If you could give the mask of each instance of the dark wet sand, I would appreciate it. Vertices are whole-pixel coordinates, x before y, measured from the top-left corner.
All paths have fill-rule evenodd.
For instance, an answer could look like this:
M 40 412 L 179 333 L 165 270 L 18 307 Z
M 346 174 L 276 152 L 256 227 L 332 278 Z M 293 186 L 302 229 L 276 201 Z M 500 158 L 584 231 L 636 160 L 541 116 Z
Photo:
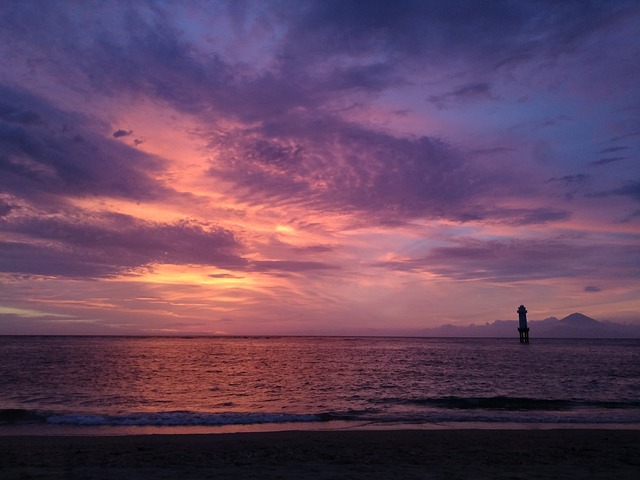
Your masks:
M 57 478 L 80 479 L 266 479 L 468 479 L 640 479 L 640 430 L 577 430 L 463 430 L 297 431 L 200 435 L 85 436 L 0 436 L 0 479 L 50 479 Z

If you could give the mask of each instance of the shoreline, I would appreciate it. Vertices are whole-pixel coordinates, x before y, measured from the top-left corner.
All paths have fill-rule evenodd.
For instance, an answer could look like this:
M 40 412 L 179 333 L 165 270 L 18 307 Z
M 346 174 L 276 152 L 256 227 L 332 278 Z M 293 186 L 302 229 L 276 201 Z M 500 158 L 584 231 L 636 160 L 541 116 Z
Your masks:
M 251 433 L 267 433 L 288 431 L 311 432 L 352 431 L 437 430 L 532 430 L 640 430 L 640 423 L 571 423 L 505 422 L 455 422 L 439 423 L 431 422 L 419 423 L 358 421 L 350 420 L 333 420 L 321 422 L 293 422 L 254 424 L 208 425 L 178 426 L 152 425 L 139 426 L 135 425 L 106 426 L 51 424 L 0 424 L 0 437 L 22 436 L 43 437 L 52 436 L 113 437 L 156 435 L 221 435 Z
M 640 429 L 426 429 L 290 430 L 263 432 L 204 434 L 160 434 L 113 436 L 62 436 L 58 435 L 0 436 L 0 464 L 4 479 L 31 478 L 168 478 L 309 478 L 358 478 L 381 479 L 394 475 L 400 478 L 598 478 L 635 479 L 640 468 Z

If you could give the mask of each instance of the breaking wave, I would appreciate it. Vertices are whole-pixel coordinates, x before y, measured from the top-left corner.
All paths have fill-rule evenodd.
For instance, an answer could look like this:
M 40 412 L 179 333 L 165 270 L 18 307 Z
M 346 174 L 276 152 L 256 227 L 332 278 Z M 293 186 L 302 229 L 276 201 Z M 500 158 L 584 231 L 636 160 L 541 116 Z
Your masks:
M 211 413 L 180 411 L 174 412 L 133 413 L 119 414 L 69 413 L 45 412 L 20 409 L 6 409 L 0 411 L 0 424 L 43 424 L 85 426 L 216 426 L 310 422 L 319 422 L 329 420 L 329 416 L 321 414 L 291 414 L 269 413 Z
M 529 423 L 640 423 L 640 401 L 594 401 L 513 397 L 504 396 L 488 397 L 451 397 L 404 399 L 380 399 L 376 408 L 354 409 L 341 412 L 307 413 L 221 412 L 169 411 L 150 412 L 116 413 L 57 412 L 22 409 L 0 409 L 0 425 L 44 424 L 74 426 L 164 426 L 169 427 L 255 425 L 293 423 L 326 422 L 336 420 L 352 422 L 417 424 L 451 422 L 477 422 L 500 423 L 508 422 Z
M 640 401 L 591 401 L 535 398 L 500 396 L 490 397 L 452 397 L 413 399 L 406 402 L 433 408 L 470 410 L 479 409 L 486 410 L 541 411 L 550 411 L 584 409 L 640 409 Z

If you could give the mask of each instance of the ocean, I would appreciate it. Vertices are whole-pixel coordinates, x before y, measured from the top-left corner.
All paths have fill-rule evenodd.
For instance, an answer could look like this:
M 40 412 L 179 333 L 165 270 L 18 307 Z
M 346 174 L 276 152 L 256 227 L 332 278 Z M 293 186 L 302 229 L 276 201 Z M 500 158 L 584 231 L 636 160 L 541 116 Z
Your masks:
M 330 337 L 36 337 L 0 337 L 0 434 L 20 430 L 40 433 L 65 431 L 74 433 L 219 432 L 297 428 L 428 428 L 451 427 L 496 428 L 514 424 L 533 428 L 549 426 L 585 427 L 618 425 L 623 428 L 640 428 L 640 340 L 569 340 L 535 339 L 528 345 L 519 344 L 518 339 L 481 339 Z

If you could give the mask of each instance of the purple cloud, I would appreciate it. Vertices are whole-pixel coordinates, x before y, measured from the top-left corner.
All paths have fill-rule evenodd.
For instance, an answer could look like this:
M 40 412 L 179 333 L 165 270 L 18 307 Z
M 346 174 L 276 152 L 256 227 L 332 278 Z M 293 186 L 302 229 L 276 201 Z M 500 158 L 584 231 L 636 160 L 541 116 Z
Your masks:
M 403 62 L 413 68 L 428 68 L 432 64 L 463 60 L 467 66 L 474 64 L 484 72 L 498 68 L 513 68 L 519 63 L 535 61 L 545 63 L 563 53 L 572 52 L 580 42 L 597 31 L 623 19 L 634 7 L 633 2 L 599 3 L 585 4 L 576 0 L 555 4 L 535 4 L 502 2 L 480 3 L 473 1 L 457 1 L 454 9 L 449 2 L 426 2 L 409 0 L 391 3 L 382 0 L 362 3 L 337 1 L 316 2 L 305 8 L 288 12 L 294 18 L 288 34 L 285 52 L 286 58 L 304 58 L 306 62 L 323 63 L 325 58 L 346 53 L 355 57 L 381 53 L 395 63 Z
M 623 186 L 612 191 L 613 194 L 623 196 L 629 197 L 636 201 L 640 201 L 640 180 L 638 181 L 632 181 L 627 183 Z
M 13 209 L 14 210 L 16 207 L 14 205 L 7 203 L 0 199 L 0 218 L 9 215 Z
M 421 215 L 434 216 L 456 216 L 460 210 L 468 209 L 468 201 L 499 180 L 484 178 L 482 172 L 469 165 L 459 153 L 439 140 L 431 138 L 402 139 L 338 121 L 334 116 L 314 121 L 304 117 L 286 124 L 268 124 L 261 130 L 250 130 L 212 139 L 212 147 L 218 154 L 218 160 L 212 165 L 211 174 L 233 181 L 243 188 L 247 195 L 254 198 L 269 198 L 288 203 L 297 197 L 299 203 L 336 211 L 347 209 L 375 214 L 381 217 L 393 216 L 399 219 Z
M 452 104 L 473 102 L 485 99 L 490 99 L 495 100 L 496 98 L 491 91 L 491 86 L 486 83 L 476 83 L 464 85 L 452 91 L 442 94 L 429 96 L 428 100 L 439 108 L 446 108 Z
M 51 195 L 66 196 L 83 196 L 100 194 L 135 199 L 151 199 L 170 194 L 171 190 L 151 178 L 150 174 L 159 171 L 162 165 L 161 160 L 120 143 L 105 138 L 93 132 L 90 127 L 95 125 L 93 121 L 76 113 L 63 112 L 40 98 L 15 89 L 0 86 L 0 100 L 5 106 L 5 110 L 11 109 L 13 115 L 1 117 L 0 126 L 0 190 L 21 197 L 34 199 L 43 195 L 48 195 L 47 203 L 51 201 Z M 40 120 L 27 122 L 21 121 L 21 112 L 31 112 Z
M 103 214 L 99 215 L 77 212 L 76 216 L 58 217 L 30 217 L 2 218 L 0 225 L 5 232 L 19 235 L 25 240 L 21 243 L 6 241 L 0 243 L 0 271 L 18 273 L 65 276 L 110 277 L 115 275 L 133 273 L 154 263 L 177 264 L 200 264 L 228 268 L 244 268 L 247 262 L 238 255 L 241 247 L 232 232 L 219 227 L 185 220 L 172 223 L 153 223 L 122 214 Z
M 116 138 L 125 137 L 123 136 L 128 136 L 132 135 L 133 131 L 131 130 L 127 131 L 122 129 L 118 129 L 113 133 L 113 137 Z
M 305 272 L 315 270 L 333 270 L 338 268 L 337 266 L 322 262 L 308 261 L 278 260 L 274 260 L 272 261 L 254 261 L 249 263 L 248 270 L 258 272 L 267 272 L 274 271 L 295 273 L 293 272 Z
M 608 147 L 603 149 L 598 153 L 613 153 L 630 149 L 630 147 L 628 146 L 614 146 L 612 147 Z
M 211 278 L 230 279 L 241 279 L 245 277 L 241 276 L 235 275 L 232 274 L 225 273 L 221 274 L 210 274 L 209 277 Z
M 567 278 L 583 276 L 597 276 L 604 279 L 635 277 L 640 267 L 640 248 L 635 244 L 630 244 L 614 246 L 593 244 L 583 245 L 561 240 L 530 240 L 484 241 L 468 239 L 456 240 L 454 246 L 432 248 L 427 255 L 407 260 L 380 263 L 378 266 L 400 271 L 425 271 L 456 280 L 485 280 L 499 282 L 507 282 L 537 279 Z
M 495 66 L 538 59 L 541 63 L 576 48 L 577 42 L 623 18 L 628 4 L 580 6 L 581 15 L 574 15 L 578 4 L 571 2 L 552 8 L 537 8 L 500 2 L 481 6 L 474 2 L 462 3 L 454 10 L 445 3 L 405 2 L 400 7 L 383 2 L 368 2 L 364 16 L 360 4 L 348 2 L 318 2 L 302 8 L 295 2 L 269 8 L 264 21 L 286 25 L 270 68 L 255 70 L 218 52 L 207 52 L 184 39 L 184 33 L 169 20 L 168 10 L 152 15 L 137 9 L 105 13 L 104 23 L 93 22 L 88 32 L 96 41 L 79 44 L 62 35 L 58 41 L 71 44 L 75 68 L 65 70 L 105 94 L 127 91 L 166 101 L 177 109 L 214 121 L 218 115 L 246 121 L 247 128 L 223 133 L 210 141 L 213 147 L 222 149 L 221 160 L 210 172 L 236 184 L 248 198 L 283 197 L 323 208 L 384 212 L 383 216 L 397 215 L 398 220 L 422 215 L 455 219 L 466 218 L 472 205 L 485 203 L 487 194 L 495 195 L 509 183 L 509 172 L 487 174 L 467 161 L 447 141 L 426 134 L 419 138 L 401 138 L 346 121 L 326 107 L 340 98 L 353 105 L 350 95 L 355 91 L 371 96 L 394 86 L 407 85 L 406 68 L 425 69 L 462 57 L 478 76 L 443 95 L 445 100 L 480 98 L 495 99 L 492 93 Z M 74 182 L 73 170 L 57 166 L 60 186 L 107 183 L 102 188 L 120 189 L 125 196 L 158 191 L 158 185 L 137 186 L 145 177 L 117 163 L 108 167 L 111 176 L 121 171 L 120 178 L 102 179 L 91 168 L 80 168 L 82 181 Z M 15 176 L 35 182 L 37 174 L 20 165 L 4 165 Z M 44 15 L 65 16 L 64 10 L 32 12 L 29 23 L 45 22 Z M 248 20 L 241 11 L 218 6 L 222 15 L 230 15 L 240 23 Z M 16 28 L 27 22 L 23 9 L 10 9 Z M 351 62 L 326 62 L 335 55 L 350 55 Z M 70 150 L 70 158 L 87 152 L 78 146 Z M 52 47 L 42 39 L 37 44 L 44 51 Z M 75 138 L 89 141 L 84 134 Z
M 616 162 L 627 159 L 627 157 L 606 157 L 608 158 L 604 158 L 597 160 L 593 161 L 588 165 L 593 166 L 600 166 Z
M 479 208 L 477 220 L 485 220 L 490 223 L 509 225 L 515 226 L 536 225 L 554 222 L 561 222 L 569 219 L 571 215 L 569 211 L 556 208 L 540 207 L 542 208 L 520 209 L 512 209 L 508 208 L 483 210 Z

